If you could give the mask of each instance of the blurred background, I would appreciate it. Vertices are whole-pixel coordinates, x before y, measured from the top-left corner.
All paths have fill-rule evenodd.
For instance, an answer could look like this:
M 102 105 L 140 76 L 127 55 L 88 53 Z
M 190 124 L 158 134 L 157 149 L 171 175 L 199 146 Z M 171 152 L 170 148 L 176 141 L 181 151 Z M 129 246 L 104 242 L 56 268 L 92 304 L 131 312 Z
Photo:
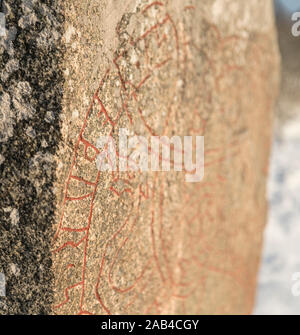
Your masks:
M 293 12 L 300 12 L 300 0 L 274 0 L 279 45 L 282 61 L 281 88 L 276 110 L 276 117 L 268 187 L 269 211 L 268 224 L 265 231 L 263 256 L 258 281 L 256 303 L 254 314 L 300 314 L 300 296 L 294 296 L 291 289 L 295 281 L 291 280 L 294 273 L 300 272 L 300 36 L 296 37 L 292 35 L 292 27 L 295 22 L 291 20 Z

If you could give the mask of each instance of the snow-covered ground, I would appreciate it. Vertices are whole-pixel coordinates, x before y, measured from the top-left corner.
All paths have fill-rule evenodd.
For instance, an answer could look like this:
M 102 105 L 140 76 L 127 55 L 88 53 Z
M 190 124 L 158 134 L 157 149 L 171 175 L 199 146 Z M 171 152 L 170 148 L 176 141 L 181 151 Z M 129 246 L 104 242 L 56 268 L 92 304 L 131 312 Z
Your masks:
M 268 224 L 265 231 L 265 236 L 263 256 L 259 277 L 255 309 L 254 314 L 300 314 L 300 296 L 295 297 L 292 293 L 291 288 L 296 283 L 292 279 L 293 274 L 300 271 L 300 116 L 296 119 L 291 120 L 283 126 L 281 133 L 275 136 L 271 161 L 269 182 L 268 187 L 268 195 L 270 206 Z

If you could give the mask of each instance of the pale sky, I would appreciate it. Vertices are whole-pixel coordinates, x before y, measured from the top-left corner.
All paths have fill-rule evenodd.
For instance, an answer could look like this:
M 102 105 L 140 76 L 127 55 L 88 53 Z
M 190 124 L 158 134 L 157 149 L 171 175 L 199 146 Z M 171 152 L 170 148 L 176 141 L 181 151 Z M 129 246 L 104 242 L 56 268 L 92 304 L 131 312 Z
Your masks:
M 285 7 L 291 12 L 296 11 L 300 9 L 300 0 L 277 0 L 275 1 L 284 5 L 284 7 Z

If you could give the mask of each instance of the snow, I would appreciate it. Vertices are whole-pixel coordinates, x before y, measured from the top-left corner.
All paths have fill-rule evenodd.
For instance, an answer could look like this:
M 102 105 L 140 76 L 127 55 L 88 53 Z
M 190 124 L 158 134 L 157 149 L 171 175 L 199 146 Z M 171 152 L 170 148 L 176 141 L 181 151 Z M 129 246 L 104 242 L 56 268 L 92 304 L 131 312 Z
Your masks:
M 268 223 L 265 232 L 265 238 L 262 262 L 258 280 L 256 303 L 254 314 L 296 314 L 300 315 L 300 296 L 295 297 L 292 293 L 292 286 L 296 282 L 292 280 L 293 273 L 300 272 L 300 117 L 289 121 L 284 125 L 280 134 L 275 135 L 271 160 L 269 183 L 268 184 L 269 214 Z

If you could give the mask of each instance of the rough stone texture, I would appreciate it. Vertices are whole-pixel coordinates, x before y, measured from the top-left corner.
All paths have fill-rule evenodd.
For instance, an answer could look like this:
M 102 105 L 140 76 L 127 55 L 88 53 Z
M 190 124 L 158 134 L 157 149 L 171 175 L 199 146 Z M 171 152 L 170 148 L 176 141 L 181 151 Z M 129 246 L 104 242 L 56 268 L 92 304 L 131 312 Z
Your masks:
M 60 27 L 40 28 L 54 21 L 53 17 L 38 27 L 40 33 L 35 39 L 36 50 L 42 50 L 46 40 L 58 52 L 27 56 L 38 65 L 20 66 L 20 76 L 10 91 L 6 83 L 11 69 L 16 69 L 21 57 L 5 58 L 4 87 L 1 103 L 6 116 L 3 139 L 5 144 L 1 168 L 5 175 L 2 192 L 6 223 L 1 241 L 1 265 L 8 276 L 7 308 L 9 313 L 107 314 L 250 313 L 252 309 L 266 213 L 265 189 L 271 133 L 272 111 L 278 83 L 278 57 L 271 1 L 207 0 L 172 0 L 167 1 L 125 0 L 68 0 L 47 5 L 61 26 L 60 12 L 64 14 L 63 54 L 59 39 Z M 133 133 L 146 136 L 155 135 L 205 135 L 205 177 L 201 183 L 186 183 L 182 172 L 113 173 L 97 171 L 95 159 L 99 152 L 96 147 L 98 136 L 110 134 L 116 140 L 120 127 L 127 128 Z M 37 16 L 40 1 L 33 11 L 20 13 L 14 20 L 22 31 L 28 31 L 28 38 L 34 38 L 28 27 L 45 21 Z M 45 72 L 39 70 L 46 58 L 50 64 Z M 51 224 L 55 230 L 50 252 Z M 34 86 L 26 76 L 26 71 L 34 77 Z M 22 158 L 11 156 L 12 146 Z M 17 278 L 27 279 L 25 286 L 18 284 Z M 28 157 L 26 161 L 21 150 L 25 147 Z M 21 250 L 11 246 L 19 242 Z M 54 168 L 57 180 L 53 189 L 54 173 Z M 17 93 L 16 103 L 11 90 Z M 26 298 L 33 302 L 28 307 Z M 19 161 L 23 164 L 12 169 Z
M 257 267 L 259 262 L 266 209 L 265 194 L 265 177 L 267 172 L 272 111 L 277 79 L 277 58 L 271 2 L 215 1 L 173 1 L 165 2 L 133 1 L 95 1 L 92 6 L 88 1 L 66 2 L 66 74 L 62 131 L 63 139 L 58 157 L 58 205 L 60 216 L 54 242 L 55 303 L 54 312 L 62 313 L 250 313 L 253 305 Z M 95 162 L 97 137 L 110 134 L 115 138 L 121 126 L 139 135 L 205 135 L 205 179 L 199 184 L 185 183 L 181 173 L 98 173 Z
M 50 270 L 52 261 L 50 246 L 54 221 L 55 198 L 52 187 L 56 170 L 54 156 L 60 137 L 59 117 L 61 110 L 63 79 L 60 63 L 63 59 L 59 36 L 63 31 L 63 12 L 59 1 L 13 0 L 1 1 L 0 11 L 5 13 L 6 21 L 6 37 L 0 37 L 0 205 L 1 220 L 0 231 L 0 272 L 6 275 L 6 298 L 0 298 L 0 314 L 41 314 L 50 313 L 53 300 L 52 287 L 53 274 Z M 48 114 L 53 116 L 50 120 Z

